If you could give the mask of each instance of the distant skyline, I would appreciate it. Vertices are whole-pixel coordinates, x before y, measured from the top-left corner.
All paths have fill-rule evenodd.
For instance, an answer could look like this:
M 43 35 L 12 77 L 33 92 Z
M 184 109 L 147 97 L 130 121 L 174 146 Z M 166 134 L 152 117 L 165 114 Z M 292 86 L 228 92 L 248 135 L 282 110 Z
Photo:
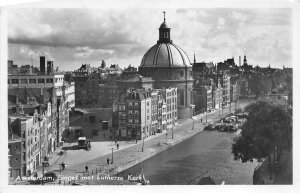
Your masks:
M 75 9 L 13 8 L 8 13 L 8 59 L 19 65 L 29 64 L 33 61 L 34 66 L 39 66 L 39 56 L 45 55 L 47 60 L 54 60 L 54 66 L 62 70 L 74 70 L 79 68 L 84 62 L 93 66 L 100 66 L 102 58 L 106 61 L 107 67 L 111 64 L 118 64 L 123 68 L 130 64 L 135 67 L 139 66 L 143 56 L 148 49 L 155 44 L 158 39 L 158 29 L 163 20 L 163 11 L 166 11 L 166 22 L 171 29 L 171 39 L 187 53 L 192 64 L 195 52 L 197 62 L 221 62 L 234 56 L 235 62 L 238 66 L 238 57 L 247 55 L 248 64 L 257 65 L 264 67 L 269 66 L 279 68 L 292 66 L 292 13 L 290 9 L 276 8 L 262 8 L 240 9 L 222 8 L 190 9 L 115 9 Z

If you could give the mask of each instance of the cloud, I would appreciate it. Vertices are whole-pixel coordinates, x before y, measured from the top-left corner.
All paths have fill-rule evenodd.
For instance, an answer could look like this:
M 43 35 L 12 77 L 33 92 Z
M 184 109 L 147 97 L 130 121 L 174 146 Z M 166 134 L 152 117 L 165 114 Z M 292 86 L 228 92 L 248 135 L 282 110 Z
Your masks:
M 94 65 L 99 65 L 102 59 L 125 66 L 130 63 L 137 67 L 144 54 L 158 40 L 158 29 L 163 17 L 162 10 L 146 9 L 120 9 L 116 10 L 92 9 L 47 9 L 43 8 L 33 9 L 26 8 L 20 9 L 14 9 L 10 10 L 8 24 L 9 58 L 22 63 L 31 63 L 31 55 L 37 62 L 40 55 L 45 55 L 63 68 L 72 70 L 86 60 Z M 253 63 L 265 65 L 272 63 L 279 65 L 283 63 L 290 63 L 291 53 L 291 10 L 285 9 L 167 9 L 166 20 L 171 29 L 171 38 L 173 42 L 183 48 L 191 59 L 195 51 L 198 60 L 219 62 L 231 57 L 246 54 L 252 59 Z

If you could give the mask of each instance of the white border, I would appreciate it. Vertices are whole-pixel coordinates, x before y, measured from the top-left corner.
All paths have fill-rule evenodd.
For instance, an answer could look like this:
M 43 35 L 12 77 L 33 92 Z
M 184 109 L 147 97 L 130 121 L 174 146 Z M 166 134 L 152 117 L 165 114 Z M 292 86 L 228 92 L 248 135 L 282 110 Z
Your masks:
M 1 92 L 0 99 L 1 103 L 0 114 L 1 119 L 0 123 L 0 137 L 1 135 L 0 145 L 1 155 L 6 155 L 7 149 L 7 72 L 7 33 L 6 8 L 22 7 L 39 8 L 93 8 L 106 9 L 110 8 L 114 9 L 133 8 L 190 8 L 194 7 L 205 8 L 222 8 L 226 7 L 235 8 L 293 8 L 293 48 L 294 90 L 294 117 L 300 117 L 298 108 L 300 103 L 296 96 L 300 96 L 299 90 L 300 86 L 299 75 L 298 76 L 300 61 L 300 40 L 299 36 L 300 32 L 300 0 L 251 0 L 222 0 L 216 1 L 176 0 L 146 0 L 103 0 L 99 1 L 93 0 L 86 1 L 82 0 L 74 0 L 76 1 L 66 0 L 62 1 L 56 0 L 52 1 L 22 0 L 0 0 L 0 6 L 10 6 L 0 10 L 0 21 L 1 37 L 0 41 L 1 49 L 0 58 L 1 62 L 0 69 L 1 76 L 0 86 Z M 300 160 L 299 149 L 299 143 L 296 136 L 300 136 L 298 129 L 298 120 L 294 118 L 293 133 L 294 138 L 293 143 L 294 151 L 293 158 L 293 164 L 294 170 L 293 185 L 269 186 L 247 186 L 243 185 L 217 186 L 153 186 L 149 187 L 113 186 L 100 186 L 60 187 L 40 186 L 36 187 L 22 186 L 7 186 L 7 156 L 1 156 L 0 169 L 0 192 L 4 192 L 31 191 L 36 192 L 45 191 L 72 191 L 76 192 L 83 191 L 91 192 L 95 191 L 108 192 L 132 192 L 141 191 L 150 192 L 154 191 L 169 192 L 203 191 L 208 192 L 253 192 L 271 192 L 276 193 L 289 192 L 300 192 L 299 184 L 300 180 L 299 173 L 300 169 L 298 161 Z

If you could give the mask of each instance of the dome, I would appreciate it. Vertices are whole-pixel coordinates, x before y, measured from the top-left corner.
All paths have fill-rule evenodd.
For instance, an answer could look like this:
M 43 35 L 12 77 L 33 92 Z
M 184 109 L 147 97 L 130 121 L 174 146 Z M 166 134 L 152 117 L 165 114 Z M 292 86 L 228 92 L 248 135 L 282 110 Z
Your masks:
M 160 28 L 169 28 L 167 24 L 164 22 L 160 25 Z
M 150 48 L 145 54 L 141 62 L 141 67 L 169 67 L 184 66 L 188 66 L 191 64 L 190 63 L 189 59 L 184 51 L 178 46 L 174 44 L 170 43 L 158 43 Z

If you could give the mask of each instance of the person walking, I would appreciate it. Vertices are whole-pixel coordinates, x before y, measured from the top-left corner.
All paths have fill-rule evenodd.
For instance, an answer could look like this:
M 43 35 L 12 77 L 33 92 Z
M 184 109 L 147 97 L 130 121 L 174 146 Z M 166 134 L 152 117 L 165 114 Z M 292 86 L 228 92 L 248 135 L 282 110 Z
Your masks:
M 201 119 L 201 124 L 202 122 L 202 117 Z
M 119 151 L 119 144 L 117 142 L 117 148 Z
M 136 139 L 136 145 L 137 143 L 137 137 Z
M 87 173 L 88 171 L 88 166 L 86 164 L 85 169 Z
M 66 165 L 63 161 L 61 164 L 62 170 L 64 170 Z
M 107 163 L 109 166 L 110 162 L 109 158 L 107 158 L 107 159 Z

